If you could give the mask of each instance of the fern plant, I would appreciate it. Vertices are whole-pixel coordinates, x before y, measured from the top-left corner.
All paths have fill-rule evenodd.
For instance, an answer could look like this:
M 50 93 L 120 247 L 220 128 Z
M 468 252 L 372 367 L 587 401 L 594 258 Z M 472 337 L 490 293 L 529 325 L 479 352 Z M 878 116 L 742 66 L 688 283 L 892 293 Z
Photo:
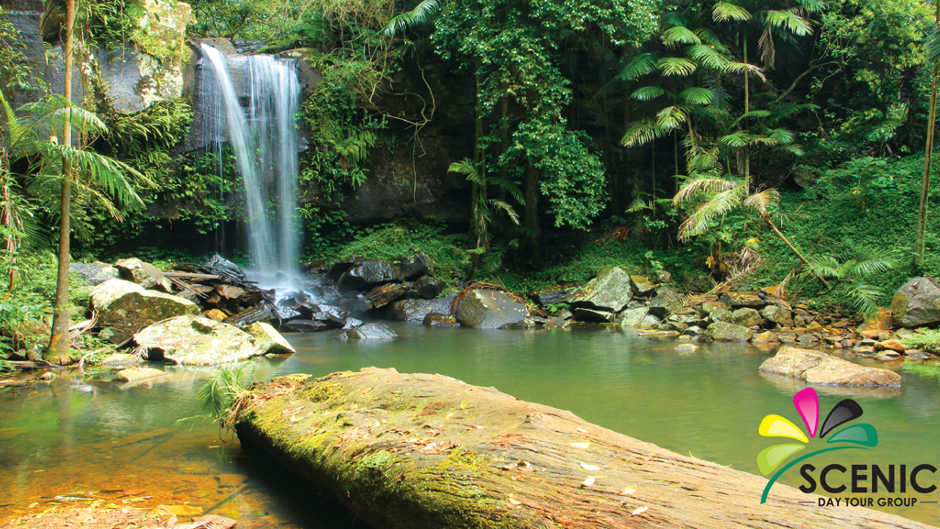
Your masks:
M 890 259 L 878 256 L 857 255 L 841 262 L 831 255 L 813 256 L 809 261 L 809 270 L 818 277 L 830 279 L 837 281 L 831 292 L 840 302 L 853 307 L 859 316 L 866 317 L 873 315 L 878 311 L 880 301 L 884 299 L 886 294 L 883 289 L 875 284 L 873 280 L 874 276 L 893 270 L 895 266 L 894 262 Z
M 521 189 L 512 181 L 504 178 L 482 175 L 468 158 L 449 165 L 448 171 L 463 175 L 473 187 L 473 198 L 471 206 L 471 227 L 476 240 L 475 249 L 486 249 L 489 244 L 488 226 L 492 222 L 494 210 L 504 212 L 512 223 L 519 225 L 519 216 L 511 204 L 503 200 L 490 198 L 487 191 L 489 184 L 494 185 L 513 197 L 520 205 L 525 203 Z
M 247 393 L 248 384 L 251 377 L 251 372 L 245 365 L 229 369 L 224 369 L 212 375 L 200 388 L 197 393 L 197 398 L 208 413 L 208 418 L 223 428 L 231 427 Z

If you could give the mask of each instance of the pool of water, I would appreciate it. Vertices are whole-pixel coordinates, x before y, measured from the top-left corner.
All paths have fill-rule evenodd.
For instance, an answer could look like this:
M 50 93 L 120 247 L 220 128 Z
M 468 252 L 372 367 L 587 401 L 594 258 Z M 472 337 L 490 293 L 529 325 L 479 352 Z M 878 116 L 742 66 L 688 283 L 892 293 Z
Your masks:
M 757 367 L 769 353 L 746 345 L 704 345 L 696 353 L 677 353 L 672 342 L 651 341 L 628 331 L 589 329 L 523 332 L 428 329 L 421 326 L 395 326 L 403 339 L 388 343 L 340 343 L 333 333 L 289 337 L 299 352 L 286 359 L 261 360 L 251 364 L 256 379 L 297 372 L 319 375 L 368 366 L 393 367 L 403 372 L 443 373 L 474 384 L 494 387 L 521 398 L 567 409 L 592 422 L 684 454 L 689 454 L 757 474 L 756 453 L 776 441 L 757 436 L 757 425 L 765 414 L 778 413 L 802 425 L 789 400 L 800 386 L 758 374 Z M 359 525 L 331 503 L 311 504 L 306 484 L 286 479 L 279 470 L 245 456 L 233 435 L 193 418 L 202 412 L 194 396 L 207 372 L 168 367 L 169 381 L 126 388 L 112 382 L 86 383 L 59 379 L 50 385 L 0 392 L 0 491 L 0 520 L 72 502 L 156 507 L 183 517 L 207 511 L 241 519 L 239 527 L 351 528 Z M 864 407 L 864 421 L 876 425 L 881 440 L 877 448 L 819 456 L 818 463 L 940 464 L 937 447 L 940 440 L 940 379 L 905 372 L 902 391 L 819 391 L 822 416 L 839 400 L 849 395 Z M 891 512 L 940 526 L 940 506 L 921 502 L 913 508 L 892 508 Z M 801 482 L 794 468 L 780 481 L 792 484 Z

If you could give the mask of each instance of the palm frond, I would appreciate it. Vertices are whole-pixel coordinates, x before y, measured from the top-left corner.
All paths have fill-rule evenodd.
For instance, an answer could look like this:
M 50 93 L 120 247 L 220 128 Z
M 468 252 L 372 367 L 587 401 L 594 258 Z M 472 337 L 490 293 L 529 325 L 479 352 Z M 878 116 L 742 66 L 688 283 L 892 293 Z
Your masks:
M 622 145 L 629 147 L 633 147 L 650 143 L 662 136 L 664 132 L 658 128 L 656 121 L 652 119 L 646 119 L 629 124 L 625 133 L 621 140 Z
M 631 95 L 631 98 L 642 101 L 650 101 L 666 94 L 666 92 L 663 88 L 656 86 L 645 86 L 635 90 Z
M 653 72 L 657 69 L 657 62 L 655 56 L 651 53 L 641 53 L 632 57 L 622 69 L 617 73 L 616 78 L 623 81 L 633 80 Z
M 491 174 L 486 177 L 486 185 L 490 185 L 502 190 L 509 194 L 516 202 L 522 205 L 526 204 L 523 192 L 518 183 L 510 179 L 494 176 Z
M 809 21 L 799 15 L 793 10 L 768 10 L 765 15 L 765 19 L 766 23 L 776 29 L 784 29 L 797 36 L 804 36 L 812 34 L 812 26 Z
M 684 90 L 678 94 L 678 98 L 686 104 L 689 105 L 706 105 L 711 104 L 714 100 L 714 92 L 709 89 L 701 87 L 691 87 Z
M 719 144 L 729 148 L 737 149 L 746 147 L 749 143 L 749 135 L 743 131 L 738 131 L 723 136 L 718 139 Z
M 733 73 L 745 74 L 751 76 L 757 77 L 763 81 L 766 81 L 766 77 L 760 67 L 748 63 L 731 61 L 727 66 L 726 71 Z
M 932 63 L 937 63 L 940 59 L 940 24 L 933 29 L 928 37 L 927 44 L 927 51 L 929 59 Z
M 767 135 L 775 140 L 778 144 L 785 145 L 792 144 L 795 140 L 796 135 L 791 131 L 786 129 L 778 128 L 770 131 Z
M 628 213 L 636 213 L 641 211 L 645 211 L 652 210 L 653 208 L 652 204 L 643 200 L 639 198 L 635 198 L 626 209 L 625 212 Z
M 414 26 L 426 24 L 432 21 L 439 8 L 439 0 L 423 0 L 410 11 L 402 13 L 393 17 L 382 30 L 382 33 L 388 36 L 395 36 L 401 34 L 409 28 Z
M 448 172 L 452 172 L 464 175 L 468 177 L 468 180 L 478 183 L 478 178 L 477 171 L 472 162 L 467 158 L 456 162 L 452 162 L 448 168 Z
M 797 0 L 803 10 L 810 13 L 819 11 L 823 9 L 824 5 L 824 0 Z
M 656 127 L 663 133 L 668 133 L 677 129 L 687 122 L 688 116 L 684 109 L 678 106 L 669 106 L 657 112 L 656 119 Z
M 750 20 L 751 16 L 750 12 L 734 3 L 723 1 L 715 2 L 712 13 L 713 20 L 717 22 L 733 21 L 740 22 Z
M 696 64 L 690 60 L 682 57 L 665 57 L 657 61 L 657 66 L 664 76 L 678 76 L 682 77 L 690 75 L 696 70 Z
M 678 238 L 683 240 L 706 232 L 711 223 L 739 206 L 746 193 L 745 185 L 741 183 L 729 189 L 716 193 L 697 207 L 679 227 Z
M 886 272 L 895 269 L 895 264 L 892 260 L 883 258 L 871 258 L 858 261 L 849 268 L 848 273 L 857 278 L 863 279 L 874 274 Z
M 518 214 L 515 210 L 512 205 L 504 201 L 495 199 L 491 199 L 489 202 L 494 206 L 503 211 L 515 225 L 520 225 L 520 219 Z
M 677 46 L 681 44 L 701 44 L 700 38 L 691 30 L 684 26 L 673 26 L 663 32 L 661 38 L 664 45 L 671 47 Z
M 715 71 L 722 72 L 726 71 L 731 61 L 728 57 L 713 46 L 709 44 L 698 44 L 690 47 L 688 52 L 690 57 L 704 67 Z
M 725 178 L 709 177 L 700 177 L 688 181 L 677 193 L 673 199 L 673 203 L 678 206 L 695 199 L 704 194 L 724 192 L 737 187 L 739 183 Z
M 846 285 L 846 294 L 849 299 L 858 313 L 863 316 L 869 316 L 877 312 L 879 308 L 878 301 L 884 297 L 884 293 L 882 289 L 873 285 L 858 282 L 854 282 Z
M 762 213 L 766 212 L 768 206 L 779 202 L 780 194 L 776 189 L 771 188 L 751 195 L 743 201 L 743 205 L 754 209 Z
M 829 278 L 839 279 L 842 275 L 840 264 L 835 258 L 829 255 L 824 255 L 820 256 L 812 256 L 808 258 L 810 271 L 815 275 L 822 277 Z
M 125 163 L 100 154 L 74 147 L 47 141 L 34 143 L 34 151 L 47 159 L 69 160 L 79 173 L 87 176 L 93 184 L 103 189 L 123 205 L 130 207 L 145 205 L 129 180 L 125 175 L 129 175 L 147 185 L 155 185 L 147 177 Z

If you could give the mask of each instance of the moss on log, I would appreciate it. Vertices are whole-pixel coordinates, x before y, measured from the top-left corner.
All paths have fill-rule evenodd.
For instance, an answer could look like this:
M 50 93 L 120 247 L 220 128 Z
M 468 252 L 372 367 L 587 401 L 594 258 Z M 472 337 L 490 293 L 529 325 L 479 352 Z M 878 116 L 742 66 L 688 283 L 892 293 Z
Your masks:
M 767 504 L 758 504 L 766 479 L 695 458 L 683 456 L 587 422 L 569 412 L 520 400 L 491 388 L 475 387 L 443 375 L 401 374 L 392 369 L 367 368 L 357 372 L 339 372 L 320 378 L 293 374 L 253 388 L 242 402 L 236 421 L 236 431 L 244 446 L 262 451 L 313 482 L 312 493 L 328 492 L 372 526 L 392 529 L 473 528 L 663 528 L 667 527 L 764 528 L 847 527 L 918 528 L 927 526 L 891 514 L 860 508 L 825 508 L 799 503 L 817 498 L 781 484 L 775 485 Z

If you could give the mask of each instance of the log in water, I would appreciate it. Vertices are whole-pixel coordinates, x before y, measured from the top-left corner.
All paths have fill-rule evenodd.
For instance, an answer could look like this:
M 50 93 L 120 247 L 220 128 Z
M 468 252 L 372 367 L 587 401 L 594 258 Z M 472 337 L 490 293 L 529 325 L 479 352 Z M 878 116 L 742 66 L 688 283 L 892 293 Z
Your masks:
M 358 516 L 378 528 L 649 528 L 682 527 L 747 528 L 848 527 L 920 528 L 928 526 L 890 514 L 862 508 L 817 508 L 816 497 L 777 483 L 766 505 L 758 504 L 766 479 L 699 459 L 680 455 L 587 422 L 569 412 L 520 400 L 491 388 L 476 387 L 442 375 L 401 374 L 393 369 L 366 368 L 357 372 L 339 372 L 320 378 L 293 374 L 253 388 L 242 401 L 235 427 L 244 446 L 261 451 L 314 483 L 311 493 L 329 492 Z

